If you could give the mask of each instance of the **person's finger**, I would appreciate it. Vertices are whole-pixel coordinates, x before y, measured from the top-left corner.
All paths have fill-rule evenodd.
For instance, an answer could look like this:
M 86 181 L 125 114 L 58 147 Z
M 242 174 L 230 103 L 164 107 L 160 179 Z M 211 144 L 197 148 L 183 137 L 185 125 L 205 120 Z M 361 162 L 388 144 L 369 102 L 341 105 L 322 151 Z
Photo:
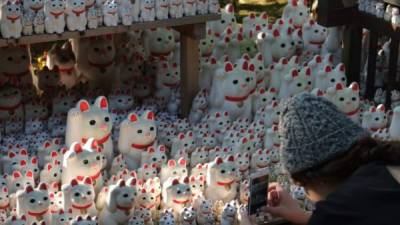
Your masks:
M 265 206 L 267 207 L 263 207 L 263 211 L 269 213 L 273 216 L 280 216 L 281 212 L 281 208 L 279 207 L 275 207 Z
M 271 206 L 275 206 L 279 205 L 280 201 L 280 197 L 279 192 L 275 191 L 271 191 L 269 194 L 269 202 Z
M 268 191 L 276 189 L 276 186 L 279 184 L 275 182 L 272 183 L 271 182 L 268 186 Z

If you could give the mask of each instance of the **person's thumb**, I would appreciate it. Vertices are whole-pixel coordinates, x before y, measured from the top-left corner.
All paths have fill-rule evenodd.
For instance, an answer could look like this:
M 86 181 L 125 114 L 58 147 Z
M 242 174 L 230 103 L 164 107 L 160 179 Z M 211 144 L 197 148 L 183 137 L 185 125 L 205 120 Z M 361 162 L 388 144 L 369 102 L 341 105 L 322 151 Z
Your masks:
M 281 207 L 277 207 L 265 206 L 267 207 L 263 207 L 262 211 L 263 209 L 263 211 L 268 213 L 272 215 L 272 216 L 279 217 L 281 214 Z

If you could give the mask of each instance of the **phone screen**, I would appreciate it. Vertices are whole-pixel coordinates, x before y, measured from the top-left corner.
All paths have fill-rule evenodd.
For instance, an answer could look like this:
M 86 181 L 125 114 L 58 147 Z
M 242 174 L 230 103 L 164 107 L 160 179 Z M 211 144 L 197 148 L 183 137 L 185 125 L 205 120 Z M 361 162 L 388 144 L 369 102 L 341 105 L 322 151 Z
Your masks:
M 266 206 L 267 204 L 267 195 L 269 179 L 268 174 L 267 172 L 264 173 L 258 174 L 250 177 L 250 194 L 248 208 L 248 212 L 251 216 L 252 215 L 256 214 L 260 208 Z

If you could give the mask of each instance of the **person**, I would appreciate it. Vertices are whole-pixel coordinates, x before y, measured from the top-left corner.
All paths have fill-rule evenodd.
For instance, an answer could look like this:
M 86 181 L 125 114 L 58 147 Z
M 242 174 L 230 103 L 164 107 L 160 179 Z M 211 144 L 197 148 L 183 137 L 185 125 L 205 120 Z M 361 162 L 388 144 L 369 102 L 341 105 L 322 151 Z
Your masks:
M 321 225 L 389 225 L 400 224 L 400 144 L 392 142 L 383 142 L 372 139 L 368 133 L 342 113 L 332 103 L 325 99 L 308 93 L 302 93 L 290 99 L 283 103 L 279 127 L 279 133 L 281 140 L 281 159 L 285 168 L 290 175 L 294 183 L 304 187 L 308 196 L 315 203 L 315 210 L 309 213 L 300 208 L 297 202 L 278 184 L 270 184 L 268 192 L 268 205 L 261 210 L 296 224 Z

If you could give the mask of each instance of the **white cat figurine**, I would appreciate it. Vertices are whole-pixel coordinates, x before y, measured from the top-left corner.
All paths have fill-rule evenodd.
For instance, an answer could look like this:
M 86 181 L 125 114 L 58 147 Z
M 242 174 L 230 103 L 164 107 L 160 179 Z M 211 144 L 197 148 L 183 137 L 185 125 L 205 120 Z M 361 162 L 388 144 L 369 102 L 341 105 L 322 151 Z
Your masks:
M 2 37 L 7 39 L 12 38 L 17 38 L 21 37 L 22 29 L 22 8 L 20 2 L 21 1 L 14 1 L 8 0 L 10 1 L 3 2 L 1 6 L 0 28 L 1 33 Z
M 183 16 L 183 0 L 170 0 L 169 10 L 169 14 L 171 17 L 172 18 L 179 18 Z
M 183 209 L 185 207 L 189 205 L 191 200 L 191 190 L 189 184 L 189 178 L 185 177 L 182 182 L 175 178 L 171 178 L 164 184 L 162 197 L 163 195 L 163 200 L 162 204 L 164 208 L 172 208 L 174 213 L 174 217 L 177 219 L 179 218 L 179 214 Z
M 73 216 L 82 216 L 88 214 L 95 217 L 98 213 L 94 203 L 95 197 L 95 192 L 93 186 L 92 179 L 89 177 L 84 177 L 81 184 L 77 179 L 73 179 L 68 183 L 63 184 L 62 189 L 63 196 L 64 200 L 64 208 L 67 209 L 71 208 Z
M 118 4 L 113 0 L 108 0 L 103 6 L 103 13 L 104 17 L 103 21 L 105 26 L 117 26 L 118 24 L 119 15 L 118 14 Z
M 64 32 L 65 26 L 65 5 L 65 1 L 59 0 L 46 0 L 45 3 L 44 7 L 44 11 L 46 16 L 45 21 L 45 29 L 47 33 L 55 33 L 60 34 Z
M 66 21 L 67 27 L 69 31 L 82 31 L 86 30 L 87 20 L 86 14 L 85 1 L 83 0 L 67 0 L 66 3 Z
M 159 20 L 168 19 L 169 13 L 169 0 L 156 0 L 155 5 L 156 3 L 155 11 L 156 9 L 155 15 L 156 13 L 156 18 Z
M 45 221 L 49 224 L 50 214 L 49 209 L 50 201 L 46 183 L 40 183 L 35 190 L 32 185 L 25 186 L 25 190 L 21 190 L 16 193 L 17 201 L 17 215 L 20 216 L 26 215 L 27 223 L 30 224 L 34 222 Z
M 127 163 L 128 169 L 136 169 L 140 167 L 142 160 L 147 158 L 147 148 L 156 145 L 157 128 L 156 126 L 154 113 L 150 111 L 146 111 L 141 117 L 134 113 L 129 114 L 127 119 L 122 122 L 120 126 L 120 136 L 118 142 L 118 148 L 121 153 L 124 157 Z
M 234 158 L 233 156 L 228 156 L 225 160 L 218 157 L 208 165 L 207 176 L 207 187 L 205 193 L 206 198 L 215 201 L 221 200 L 225 202 L 229 202 L 235 198 L 237 193 L 237 182 L 238 178 L 237 171 Z
M 140 0 L 140 21 L 144 22 L 149 21 L 154 21 L 155 19 L 155 1 L 153 0 Z
M 327 92 L 326 93 L 327 98 L 338 107 L 338 108 L 355 122 L 360 124 L 360 115 L 359 117 L 360 109 L 360 93 L 359 86 L 357 83 L 353 82 L 349 87 L 345 87 L 340 83 L 338 84 L 334 87 L 328 88 Z

